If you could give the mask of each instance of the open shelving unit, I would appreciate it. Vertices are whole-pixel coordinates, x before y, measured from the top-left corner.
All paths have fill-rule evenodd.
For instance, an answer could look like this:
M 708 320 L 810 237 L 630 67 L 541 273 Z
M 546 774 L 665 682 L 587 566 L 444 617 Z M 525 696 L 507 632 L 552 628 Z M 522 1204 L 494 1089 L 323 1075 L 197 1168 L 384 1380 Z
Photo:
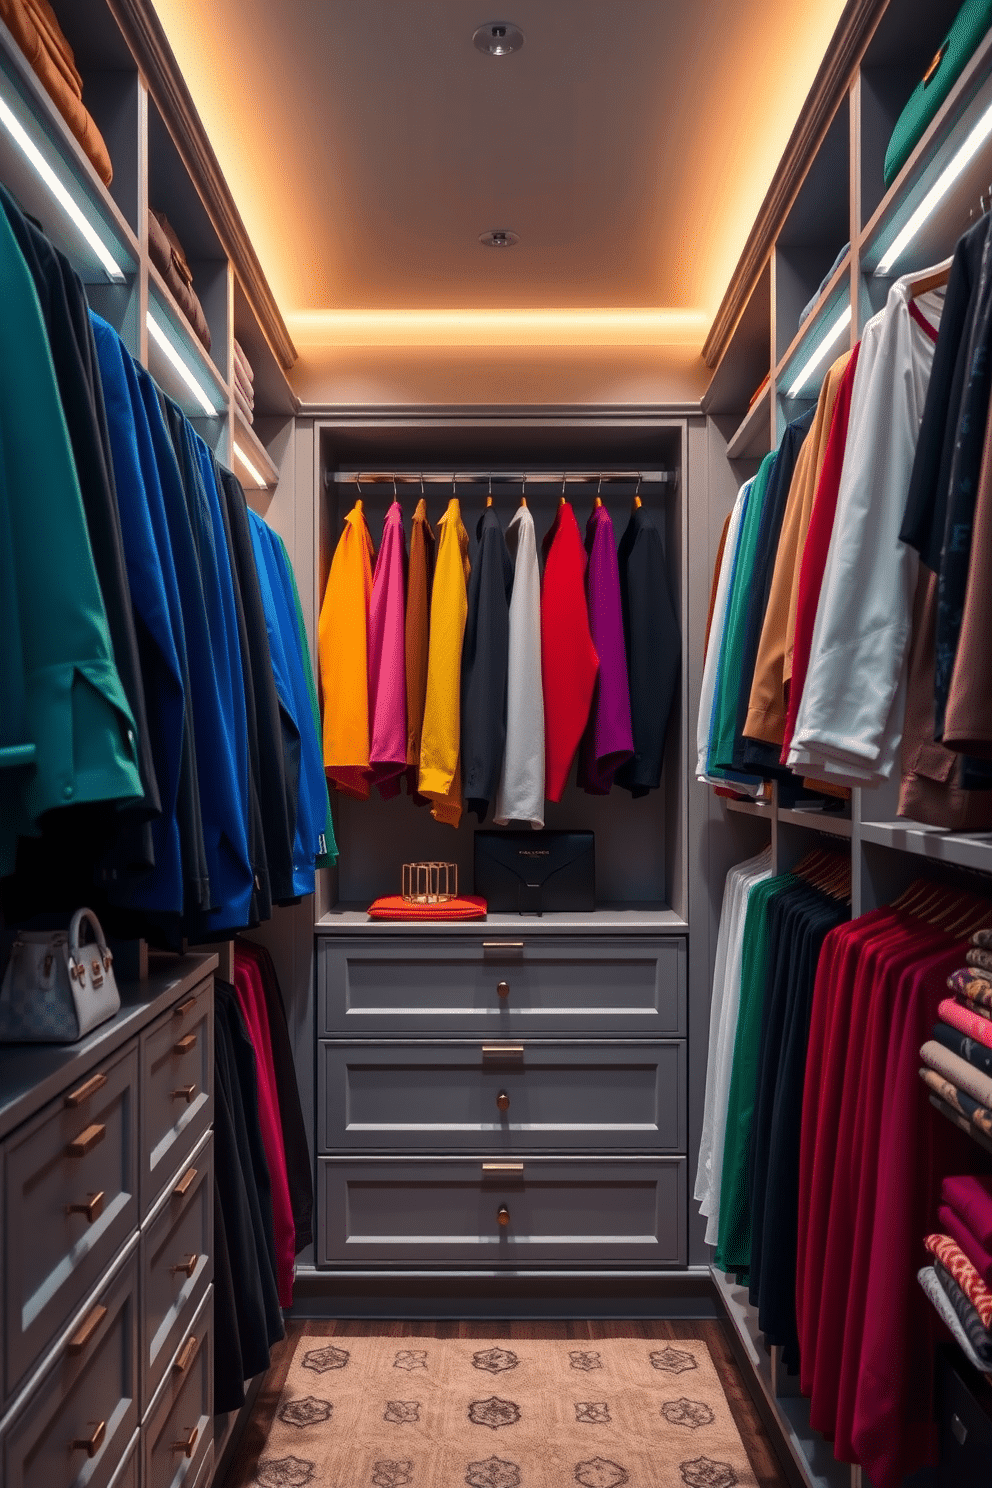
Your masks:
M 744 306 L 726 339 L 703 407 L 726 443 L 725 457 L 738 484 L 754 473 L 761 458 L 777 445 L 788 422 L 812 405 L 830 362 L 857 341 L 867 320 L 882 307 L 894 278 L 950 257 L 962 232 L 976 219 L 992 182 L 992 32 L 979 46 L 931 124 L 889 187 L 883 180 L 884 155 L 895 123 L 960 8 L 956 0 L 924 8 L 904 0 L 876 6 L 847 72 L 839 80 L 830 115 L 802 165 L 769 236 L 760 269 L 737 284 L 734 302 Z M 897 817 L 897 791 L 891 783 L 874 791 L 856 790 L 842 813 L 781 806 L 776 785 L 770 802 L 724 801 L 728 821 L 744 818 L 769 835 L 774 872 L 785 871 L 815 844 L 832 842 L 852 855 L 852 916 L 889 902 L 916 876 L 990 875 L 979 880 L 992 893 L 992 833 L 954 833 Z M 809 1430 L 807 1402 L 793 1398 L 772 1351 L 766 1351 L 745 1291 L 715 1270 L 712 1275 L 757 1400 L 776 1428 L 796 1480 L 812 1488 L 843 1484 L 867 1488 L 859 1469 L 835 1462 L 829 1444 Z M 765 374 L 769 381 L 760 399 L 747 406 L 754 388 Z

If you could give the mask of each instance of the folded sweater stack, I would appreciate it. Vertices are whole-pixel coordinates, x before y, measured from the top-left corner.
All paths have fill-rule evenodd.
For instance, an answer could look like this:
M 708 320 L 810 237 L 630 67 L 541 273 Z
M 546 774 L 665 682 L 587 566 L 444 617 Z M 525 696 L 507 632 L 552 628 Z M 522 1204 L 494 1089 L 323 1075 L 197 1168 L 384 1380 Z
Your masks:
M 148 220 L 148 244 L 151 261 L 162 276 L 194 333 L 209 353 L 212 343 L 211 334 L 199 299 L 193 287 L 193 275 L 178 237 L 164 213 L 149 209 Z
M 942 1231 L 927 1236 L 924 1243 L 933 1258 L 932 1265 L 919 1273 L 919 1281 L 970 1362 L 982 1372 L 992 1372 L 992 1255 L 992 1179 L 986 1176 L 962 1175 L 943 1179 L 938 1219 Z
M 254 403 L 253 381 L 254 375 L 253 370 L 239 343 L 235 339 L 234 346 L 234 391 L 236 407 L 246 423 L 252 426 Z

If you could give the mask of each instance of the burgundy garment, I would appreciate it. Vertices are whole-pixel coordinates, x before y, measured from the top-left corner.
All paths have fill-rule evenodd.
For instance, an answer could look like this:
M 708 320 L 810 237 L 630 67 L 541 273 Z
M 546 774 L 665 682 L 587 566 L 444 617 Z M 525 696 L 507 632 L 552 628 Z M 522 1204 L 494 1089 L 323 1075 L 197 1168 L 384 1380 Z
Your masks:
M 405 619 L 407 556 L 402 509 L 398 501 L 393 500 L 384 518 L 382 542 L 376 559 L 370 600 L 368 634 L 368 679 L 370 746 L 370 777 L 386 800 L 399 794 L 401 778 L 407 770 L 407 733 Z
M 577 782 L 588 794 L 609 795 L 617 769 L 633 755 L 633 739 L 618 562 L 611 518 L 605 506 L 595 506 L 587 524 L 585 544 L 588 556 L 586 591 L 591 637 L 600 662 L 587 728 L 580 745 Z
M 946 1178 L 941 1187 L 941 1201 L 955 1212 L 976 1238 L 992 1252 L 992 1177 L 984 1175 L 960 1175 Z
M 952 1238 L 978 1272 L 986 1286 L 992 1286 L 992 1255 L 989 1250 L 965 1222 L 950 1205 L 943 1203 L 938 1208 L 938 1221 L 942 1230 Z
M 280 1306 L 286 1309 L 292 1305 L 295 1264 L 295 1228 L 290 1197 L 283 1136 L 264 989 L 259 970 L 254 960 L 235 951 L 234 983 L 240 1007 L 255 1051 L 258 1075 L 259 1117 L 271 1182 L 276 1253 L 276 1270 Z

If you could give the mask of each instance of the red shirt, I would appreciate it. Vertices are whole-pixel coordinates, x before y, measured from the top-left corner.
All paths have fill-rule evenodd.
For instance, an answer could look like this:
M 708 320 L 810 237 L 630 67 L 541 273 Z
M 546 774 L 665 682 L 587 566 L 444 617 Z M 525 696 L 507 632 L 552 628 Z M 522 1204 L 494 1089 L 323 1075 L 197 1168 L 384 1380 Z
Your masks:
M 572 506 L 562 501 L 543 545 L 545 566 L 541 597 L 541 636 L 545 731 L 546 773 L 545 793 L 548 799 L 557 803 L 561 799 L 578 746 L 588 719 L 600 661 L 591 638 L 584 582 L 587 557 Z

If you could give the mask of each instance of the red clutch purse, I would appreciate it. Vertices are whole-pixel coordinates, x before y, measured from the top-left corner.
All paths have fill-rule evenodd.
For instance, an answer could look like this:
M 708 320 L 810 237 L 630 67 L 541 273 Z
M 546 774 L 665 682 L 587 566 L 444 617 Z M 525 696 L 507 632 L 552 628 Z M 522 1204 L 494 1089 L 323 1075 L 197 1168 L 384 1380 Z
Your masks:
M 368 911 L 370 918 L 383 920 L 410 921 L 472 920 L 485 918 L 487 911 L 487 903 L 485 899 L 473 896 L 456 896 L 439 903 L 431 904 L 416 904 L 405 900 L 402 895 L 382 897 L 373 902 Z

